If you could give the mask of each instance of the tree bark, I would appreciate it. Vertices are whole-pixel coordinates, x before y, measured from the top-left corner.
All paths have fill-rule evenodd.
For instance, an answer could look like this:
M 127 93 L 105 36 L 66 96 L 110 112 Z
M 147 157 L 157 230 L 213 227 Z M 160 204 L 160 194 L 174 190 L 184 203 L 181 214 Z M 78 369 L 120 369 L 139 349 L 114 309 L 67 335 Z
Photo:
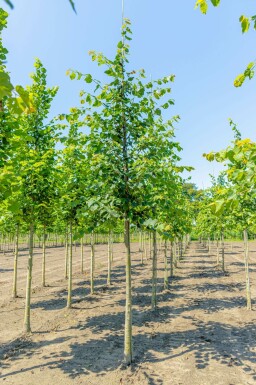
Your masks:
M 46 233 L 45 229 L 46 231 L 46 227 L 44 224 L 43 229 L 43 253 L 42 258 L 43 256 L 42 261 L 42 286 L 45 287 L 45 275 L 46 259 Z
M 108 237 L 108 270 L 107 285 L 111 285 L 111 261 L 112 257 L 111 252 L 111 234 L 109 230 Z
M 152 294 L 151 307 L 153 311 L 155 311 L 157 306 L 157 247 L 156 232 L 154 229 L 153 234 L 153 249 L 152 268 Z
M 171 241 L 171 245 L 170 256 L 170 277 L 172 278 L 174 274 L 173 275 L 174 271 L 174 266 L 173 253 L 174 255 L 173 250 L 174 252 L 173 247 L 173 241 Z
M 224 234 L 222 230 L 221 236 L 221 240 L 222 256 L 222 270 L 224 273 L 225 269 L 225 251 L 224 238 Z
M 168 266 L 167 251 L 167 240 L 165 240 L 164 245 L 164 289 L 167 290 L 168 290 L 169 286 L 168 270 Z
M 13 291 L 12 296 L 13 298 L 17 298 L 17 271 L 18 261 L 19 243 L 19 226 L 17 223 L 16 228 L 15 243 L 15 247 L 14 264 L 14 268 L 13 285 Z
M 177 258 L 177 247 L 176 238 L 173 243 L 173 255 L 174 263 L 174 267 L 177 268 L 177 261 L 178 263 Z
M 249 253 L 248 234 L 247 229 L 245 229 L 243 233 L 244 237 L 244 263 L 245 267 L 246 285 L 246 292 L 247 304 L 247 308 L 248 310 L 252 310 L 251 297 L 250 283 L 249 268 Z
M 111 260 L 111 264 L 113 263 L 114 259 L 114 250 L 113 252 L 114 246 L 114 238 L 112 230 L 110 233 L 110 244 Z
M 217 235 L 217 266 L 219 266 L 219 239 Z
M 69 251 L 68 238 L 68 228 L 66 229 L 65 242 L 65 279 L 69 278 L 68 277 L 68 255 Z
M 124 353 L 124 357 L 126 364 L 130 365 L 132 361 L 133 350 L 132 347 L 132 304 L 131 281 L 131 262 L 130 239 L 130 223 L 127 217 L 125 217 L 124 224 L 124 228 L 126 255 L 126 294 L 125 317 L 125 324 Z
M 83 236 L 80 241 L 81 245 L 81 272 L 83 275 L 84 269 L 84 241 Z
M 30 333 L 31 331 L 30 315 L 31 307 L 30 309 L 31 299 L 31 292 L 32 278 L 33 258 L 33 248 L 34 228 L 34 224 L 33 221 L 30 225 L 29 240 L 29 253 L 27 269 L 27 277 L 26 294 L 25 307 L 25 311 L 24 328 L 26 333 Z
M 73 248 L 73 235 L 72 222 L 70 222 L 70 239 L 69 256 L 69 260 L 68 267 L 69 265 L 68 278 L 68 289 L 67 304 L 67 308 L 71 308 L 72 304 L 72 266 Z
M 94 234 L 92 231 L 91 236 L 91 241 L 90 245 L 91 249 L 91 265 L 90 278 L 91 294 L 94 294 L 94 279 L 95 261 L 95 257 L 94 240 Z

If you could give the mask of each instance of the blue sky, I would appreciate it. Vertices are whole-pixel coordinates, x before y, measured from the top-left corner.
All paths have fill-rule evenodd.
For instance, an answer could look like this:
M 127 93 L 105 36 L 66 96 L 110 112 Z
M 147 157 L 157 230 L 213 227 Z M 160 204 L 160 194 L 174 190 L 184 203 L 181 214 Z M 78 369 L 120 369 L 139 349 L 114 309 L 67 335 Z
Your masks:
M 218 8 L 209 7 L 209 13 L 205 16 L 193 8 L 196 0 L 160 0 L 156 1 L 142 0 L 125 0 L 125 16 L 132 20 L 133 37 L 130 60 L 131 65 L 134 69 L 143 68 L 154 78 L 175 74 L 176 80 L 172 88 L 172 96 L 175 100 L 175 106 L 169 110 L 168 118 L 179 113 L 181 120 L 177 127 L 176 136 L 183 148 L 182 163 L 196 168 L 191 174 L 192 180 L 201 188 L 209 185 L 209 173 L 217 174 L 221 166 L 206 161 L 201 155 L 205 152 L 216 151 L 226 147 L 232 138 L 232 134 L 228 121 L 229 116 L 236 122 L 244 137 L 249 137 L 255 140 L 256 110 L 255 102 L 256 80 L 248 82 L 240 89 L 233 88 L 233 81 L 236 75 L 242 71 L 250 61 L 256 59 L 255 41 L 256 33 L 253 29 L 243 36 L 238 19 L 241 14 L 251 15 L 255 14 L 255 0 L 223 0 Z M 66 74 L 67 68 L 77 69 L 84 73 L 91 73 L 100 79 L 102 69 L 92 63 L 88 54 L 89 50 L 101 51 L 107 56 L 113 56 L 120 36 L 121 16 L 121 0 L 76 0 L 77 16 L 72 10 L 67 0 L 14 0 L 15 8 L 12 12 L 0 0 L 3 7 L 10 13 L 8 29 L 4 32 L 4 44 L 9 49 L 8 62 L 8 69 L 11 73 L 13 83 L 25 85 L 30 83 L 29 75 L 33 70 L 34 57 L 39 57 L 47 69 L 49 85 L 59 85 L 60 89 L 53 106 L 52 114 L 67 112 L 69 108 L 78 104 L 78 94 L 85 84 L 69 80 Z

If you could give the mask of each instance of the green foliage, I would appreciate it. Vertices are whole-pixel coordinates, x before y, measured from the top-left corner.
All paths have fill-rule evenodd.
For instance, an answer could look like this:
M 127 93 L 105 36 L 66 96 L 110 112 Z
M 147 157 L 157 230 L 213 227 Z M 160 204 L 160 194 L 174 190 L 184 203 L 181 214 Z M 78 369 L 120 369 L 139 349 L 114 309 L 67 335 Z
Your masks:
M 214 159 L 225 164 L 227 168 L 225 172 L 226 178 L 228 179 L 229 185 L 216 191 L 216 197 L 211 206 L 214 213 L 218 216 L 222 215 L 224 213 L 229 213 L 235 219 L 236 225 L 240 224 L 242 230 L 246 229 L 254 225 L 255 221 L 256 199 L 256 180 L 255 176 L 256 172 L 256 144 L 249 139 L 241 139 L 241 135 L 234 123 L 230 119 L 230 124 L 235 134 L 235 138 L 231 145 L 226 149 L 222 151 L 205 155 L 208 160 Z
M 229 122 L 233 132 L 234 132 L 234 135 L 235 139 L 240 140 L 241 140 L 241 132 L 237 129 L 237 125 L 231 120 L 233 119 L 229 119 Z
M 250 27 L 250 22 L 249 18 L 243 15 L 241 15 L 239 19 L 240 23 L 241 23 L 242 33 L 244 33 L 248 31 Z
M 1 71 L 0 72 L 0 100 L 2 100 L 5 96 L 10 97 L 12 96 L 12 92 L 14 88 L 11 83 L 10 78 L 8 73 Z
M 12 86 L 9 75 L 6 71 L 5 60 L 6 62 L 6 56 L 8 52 L 3 46 L 1 34 L 2 34 L 3 29 L 7 27 L 7 20 L 8 14 L 1 7 L 0 9 L 0 101 L 2 101 L 5 96 L 9 96 L 10 97 L 12 95 L 12 91 L 14 87 Z
M 201 12 L 204 14 L 206 14 L 208 10 L 208 1 L 206 0 L 197 0 L 195 6 L 195 8 L 199 7 Z M 215 7 L 219 5 L 220 4 L 220 0 L 211 0 L 211 2 Z
M 65 147 L 59 152 L 58 167 L 58 173 L 59 209 L 61 217 L 67 223 L 71 221 L 74 223 L 78 224 L 81 219 L 79 215 L 80 212 L 86 205 L 87 175 L 88 171 L 86 163 L 86 154 L 83 146 L 86 142 L 86 138 L 79 130 L 79 119 L 77 119 L 76 110 L 74 112 L 66 116 L 66 121 L 68 122 L 69 130 L 68 136 L 65 139 Z M 80 232 L 78 237 L 81 237 Z
M 84 124 L 90 128 L 87 150 L 88 158 L 88 167 L 94 179 L 93 190 L 91 194 L 89 211 L 97 211 L 99 216 L 107 221 L 116 216 L 123 217 L 125 212 L 133 222 L 139 221 L 149 203 L 152 193 L 156 192 L 156 184 L 166 175 L 176 174 L 173 166 L 179 158 L 175 152 L 180 150 L 179 145 L 173 141 L 173 123 L 178 120 L 178 117 L 163 123 L 162 110 L 173 104 L 173 100 L 167 97 L 171 90 L 169 83 L 174 81 L 174 76 L 165 77 L 156 81 L 144 82 L 145 74 L 143 70 L 139 71 L 125 72 L 125 65 L 128 61 L 129 47 L 125 41 L 131 39 L 130 21 L 126 19 L 122 31 L 124 42 L 118 42 L 116 55 L 113 61 L 107 58 L 101 53 L 90 52 L 92 59 L 100 66 L 104 65 L 106 68 L 104 72 L 111 79 L 108 84 L 103 85 L 89 74 L 84 75 L 75 71 L 69 71 L 68 75 L 73 79 L 83 79 L 88 83 L 94 82 L 96 86 L 95 93 L 91 94 L 85 91 L 81 92 L 81 107 L 80 116 L 84 115 Z M 162 98 L 168 98 L 162 103 Z M 102 196 L 99 201 L 98 196 Z
M 8 209 L 16 215 L 21 215 L 28 221 L 35 220 L 36 217 L 44 220 L 44 216 L 49 216 L 50 211 L 54 194 L 54 186 L 53 167 L 55 160 L 55 147 L 57 138 L 54 132 L 54 126 L 51 124 L 46 125 L 45 121 L 47 118 L 52 100 L 56 94 L 57 87 L 47 88 L 46 79 L 46 71 L 41 62 L 37 59 L 35 63 L 35 72 L 32 76 L 33 82 L 31 86 L 27 87 L 25 95 L 32 101 L 34 108 L 28 115 L 25 111 L 17 117 L 18 130 L 14 131 L 15 135 L 11 149 L 11 157 L 7 158 L 4 167 L 4 169 L 9 171 L 9 189 L 11 192 L 10 196 L 6 198 Z M 23 94 L 23 89 L 19 87 L 19 92 Z
M 10 113 L 14 115 L 20 115 L 25 109 L 27 113 L 33 108 L 27 92 L 20 86 L 13 87 L 8 71 L 7 73 L 5 62 L 7 57 L 6 56 L 8 52 L 3 46 L 2 42 L 2 38 L 0 35 L 0 113 L 4 108 L 3 104 L 6 104 Z M 4 10 L 0 8 L 0 34 L 2 33 L 3 29 L 7 27 L 7 20 L 8 14 Z M 13 95 L 14 90 L 20 95 L 17 97 Z
M 237 87 L 241 87 L 246 79 L 247 77 L 250 81 L 254 76 L 255 70 L 254 72 L 255 66 L 255 62 L 250 62 L 252 63 L 249 63 L 243 74 L 239 74 L 234 81 L 234 86 Z
M 208 9 L 208 4 L 206 0 L 197 0 L 195 6 L 195 8 L 199 7 L 201 12 L 204 14 L 206 14 Z

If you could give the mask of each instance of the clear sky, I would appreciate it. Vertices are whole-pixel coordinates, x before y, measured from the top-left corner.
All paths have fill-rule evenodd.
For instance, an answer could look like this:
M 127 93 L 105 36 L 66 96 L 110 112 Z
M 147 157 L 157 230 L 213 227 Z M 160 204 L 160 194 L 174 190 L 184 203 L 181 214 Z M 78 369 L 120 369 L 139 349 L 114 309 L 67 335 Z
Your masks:
M 255 0 L 223 0 L 218 8 L 209 7 L 209 13 L 205 16 L 193 8 L 196 0 L 125 0 L 125 16 L 132 20 L 133 37 L 130 60 L 131 65 L 134 69 L 143 68 L 155 78 L 175 73 L 176 80 L 172 88 L 172 96 L 175 100 L 175 106 L 170 109 L 168 117 L 178 114 L 182 117 L 175 135 L 183 148 L 183 164 L 195 167 L 195 171 L 191 174 L 192 180 L 201 188 L 209 185 L 209 173 L 217 174 L 221 166 L 206 161 L 201 155 L 205 152 L 216 151 L 226 147 L 232 138 L 232 134 L 228 121 L 229 116 L 236 122 L 244 137 L 249 137 L 255 140 L 256 110 L 255 98 L 256 92 L 256 79 L 245 84 L 242 88 L 237 89 L 233 87 L 233 80 L 256 56 L 255 42 L 256 33 L 253 29 L 243 36 L 238 19 L 241 14 L 255 15 Z M 69 80 L 65 72 L 70 68 L 79 70 L 84 73 L 91 73 L 100 79 L 102 69 L 91 62 L 88 51 L 94 49 L 111 57 L 115 54 L 116 45 L 120 37 L 121 15 L 121 0 L 76 0 L 77 16 L 72 10 L 67 0 L 13 0 L 16 8 L 12 11 L 0 0 L 0 4 L 10 13 L 8 29 L 4 32 L 4 44 L 9 50 L 8 69 L 11 73 L 13 83 L 25 85 L 30 83 L 29 75 L 33 70 L 34 57 L 39 57 L 48 71 L 49 85 L 59 85 L 60 89 L 53 106 L 52 114 L 67 112 L 69 108 L 78 104 L 78 93 L 86 84 Z

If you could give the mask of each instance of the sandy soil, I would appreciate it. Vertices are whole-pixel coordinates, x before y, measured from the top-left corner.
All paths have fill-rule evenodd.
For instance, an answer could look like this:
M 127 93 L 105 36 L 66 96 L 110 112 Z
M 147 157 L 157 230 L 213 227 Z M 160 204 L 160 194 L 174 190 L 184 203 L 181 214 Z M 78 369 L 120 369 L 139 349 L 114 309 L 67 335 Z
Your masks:
M 132 385 L 239 385 L 256 384 L 256 311 L 246 311 L 245 303 L 244 274 L 242 244 L 236 243 L 232 251 L 229 244 L 226 252 L 227 270 L 226 275 L 216 268 L 215 249 L 208 253 L 199 243 L 192 243 L 170 284 L 170 291 L 162 292 L 163 256 L 159 254 L 158 312 L 152 313 L 150 309 L 151 291 L 150 277 L 151 269 L 150 259 L 141 267 L 137 244 L 132 244 L 133 258 L 133 304 L 134 364 L 128 370 L 122 366 L 125 287 L 124 274 L 124 246 L 115 244 L 114 249 L 113 283 L 109 289 L 106 285 L 106 245 L 98 245 L 96 249 L 96 264 L 97 274 L 95 295 L 89 295 L 89 249 L 85 247 L 86 261 L 86 273 L 80 274 L 80 251 L 77 247 L 74 259 L 74 300 L 72 309 L 66 309 L 67 283 L 64 277 L 64 248 L 50 248 L 47 253 L 47 288 L 40 288 L 41 264 L 41 249 L 35 249 L 32 309 L 31 315 L 33 333 L 27 337 L 22 334 L 23 324 L 27 253 L 22 251 L 19 260 L 19 280 L 18 284 L 19 298 L 11 300 L 13 254 L 0 255 L 0 383 L 20 385 L 72 385 Z M 253 300 L 256 294 L 256 266 L 254 262 L 256 244 L 251 242 L 251 279 Z

